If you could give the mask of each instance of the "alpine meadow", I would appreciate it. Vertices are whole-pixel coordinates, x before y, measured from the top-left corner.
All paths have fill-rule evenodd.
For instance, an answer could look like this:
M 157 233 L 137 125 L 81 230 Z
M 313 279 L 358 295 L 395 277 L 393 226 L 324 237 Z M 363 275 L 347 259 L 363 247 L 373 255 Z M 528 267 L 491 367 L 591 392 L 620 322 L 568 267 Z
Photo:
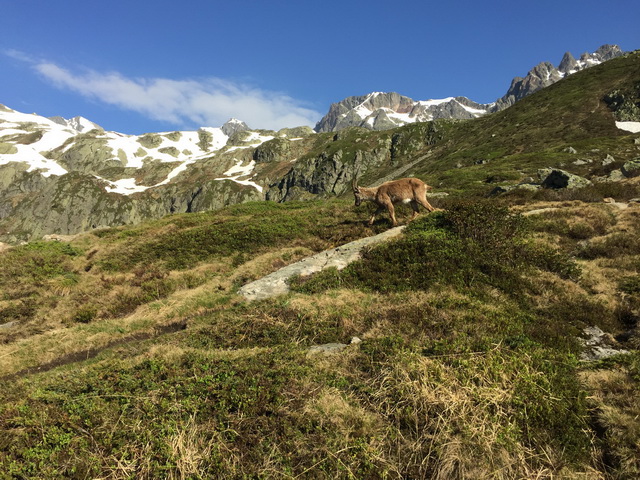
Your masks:
M 0 260 L 0 478 L 224 479 L 636 479 L 640 472 L 640 51 L 624 52 L 607 45 L 581 61 L 566 55 L 560 67 L 538 66 L 494 104 L 481 105 L 461 97 L 421 103 L 393 93 L 370 94 L 334 104 L 315 129 L 294 126 L 277 131 L 255 130 L 235 119 L 220 127 L 132 136 L 106 131 L 85 119 L 43 118 L 0 106 Z M 420 179 L 404 183 L 433 187 L 416 219 L 411 204 L 397 203 L 392 219 L 385 212 L 368 225 L 379 204 L 354 201 L 355 179 L 362 193 L 401 177 Z M 282 289 L 251 297 L 245 293 L 259 280 L 281 272 Z

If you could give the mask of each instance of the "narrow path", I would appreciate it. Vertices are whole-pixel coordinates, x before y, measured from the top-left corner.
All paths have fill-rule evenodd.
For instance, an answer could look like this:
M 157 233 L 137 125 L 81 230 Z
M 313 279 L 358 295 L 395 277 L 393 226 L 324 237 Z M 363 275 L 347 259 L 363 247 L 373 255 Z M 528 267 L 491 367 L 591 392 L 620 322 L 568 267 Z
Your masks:
M 240 288 L 238 293 L 249 301 L 260 300 L 287 293 L 289 290 L 288 279 L 296 275 L 309 275 L 329 267 L 334 267 L 341 269 L 359 258 L 361 250 L 365 247 L 386 241 L 399 235 L 406 226 L 399 226 L 373 236 L 363 238 L 317 254 L 282 268 L 262 278 L 247 284 Z

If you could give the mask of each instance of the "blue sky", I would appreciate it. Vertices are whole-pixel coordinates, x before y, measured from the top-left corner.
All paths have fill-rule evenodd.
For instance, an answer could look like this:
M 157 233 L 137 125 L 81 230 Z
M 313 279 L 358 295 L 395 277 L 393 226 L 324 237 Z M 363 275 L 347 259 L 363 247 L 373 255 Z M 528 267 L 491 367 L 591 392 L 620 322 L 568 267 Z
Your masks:
M 222 125 L 230 116 L 242 119 L 253 128 L 279 129 L 285 126 L 314 125 L 335 101 L 375 91 L 394 91 L 418 100 L 462 95 L 486 104 L 504 95 L 514 75 L 523 76 L 537 63 L 547 60 L 557 66 L 566 50 L 577 56 L 607 43 L 620 45 L 623 50 L 640 49 L 640 2 L 636 0 L 540 0 L 533 2 L 462 0 L 434 1 L 340 1 L 156 0 L 152 1 L 0 0 L 3 21 L 0 39 L 0 103 L 20 111 L 48 116 L 84 116 L 110 130 L 131 134 Z

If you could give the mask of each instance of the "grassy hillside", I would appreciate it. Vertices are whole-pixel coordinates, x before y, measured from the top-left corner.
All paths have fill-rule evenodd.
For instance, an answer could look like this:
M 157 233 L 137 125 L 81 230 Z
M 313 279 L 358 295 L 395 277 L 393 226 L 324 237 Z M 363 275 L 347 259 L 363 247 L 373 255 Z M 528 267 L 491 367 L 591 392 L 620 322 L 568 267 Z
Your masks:
M 562 166 L 572 172 L 587 176 L 603 174 L 601 162 L 609 154 L 617 161 L 607 167 L 610 171 L 638 155 L 634 142 L 636 136 L 616 128 L 614 113 L 604 100 L 607 95 L 615 91 L 624 92 L 636 102 L 640 102 L 640 52 L 635 52 L 578 73 L 523 99 L 508 109 L 473 121 L 455 122 L 448 127 L 444 141 L 434 146 L 432 160 L 423 162 L 417 172 L 431 177 L 434 186 L 442 184 L 445 188 L 481 189 L 484 182 L 491 177 L 513 183 L 535 173 L 538 168 Z M 575 160 L 587 161 L 582 165 L 574 165 Z M 573 147 L 577 154 L 567 152 L 568 147 Z
M 0 478 L 398 478 L 473 479 L 550 478 L 634 479 L 640 477 L 640 327 L 640 203 L 626 201 L 639 194 L 637 178 L 575 190 L 543 191 L 482 198 L 496 183 L 514 183 L 541 167 L 560 166 L 584 175 L 603 175 L 638 155 L 637 137 L 615 129 L 614 116 L 602 99 L 613 90 L 633 92 L 640 80 L 639 55 L 633 54 L 574 75 L 498 114 L 469 122 L 434 122 L 383 132 L 347 131 L 308 139 L 310 151 L 298 158 L 292 184 L 301 189 L 308 174 L 335 186 L 357 172 L 357 162 L 371 161 L 361 178 L 363 184 L 409 167 L 402 175 L 416 174 L 453 195 L 432 202 L 443 210 L 417 218 L 396 239 L 364 251 L 361 259 L 342 270 L 327 269 L 313 276 L 292 278 L 290 294 L 250 303 L 237 294 L 238 287 L 309 255 L 390 228 L 388 217 L 366 226 L 373 206 L 354 207 L 350 199 L 338 198 L 299 202 L 252 202 L 212 212 L 175 215 L 133 226 L 94 230 L 66 242 L 34 242 L 0 252 Z M 590 362 L 583 361 L 585 326 L 603 329 L 606 346 L 629 352 Z M 285 161 L 267 165 L 270 172 L 286 171 Z M 613 196 L 624 203 L 602 203 L 603 196 Z M 401 205 L 398 218 L 407 221 L 409 210 Z M 607 154 L 615 158 L 606 168 L 601 162 Z
M 233 292 L 240 285 L 316 251 L 373 233 L 362 224 L 368 212 L 341 201 L 281 204 L 253 203 L 205 214 L 179 215 L 139 226 L 96 231 L 66 243 L 33 243 L 1 254 L 2 321 L 18 321 L 18 325 L 1 330 L 0 470 L 8 478 L 529 478 L 537 476 L 633 478 L 638 472 L 640 356 L 636 353 L 593 364 L 579 363 L 581 329 L 596 324 L 633 349 L 640 343 L 635 322 L 640 299 L 637 276 L 640 248 L 636 234 L 640 217 L 638 206 L 620 210 L 609 205 L 574 202 L 543 205 L 550 210 L 525 218 L 491 202 L 443 204 L 447 211 L 419 218 L 397 241 L 369 250 L 362 259 L 341 272 L 333 270 L 293 281 L 294 294 L 248 304 Z M 363 341 L 331 355 L 309 355 L 310 346 L 335 342 L 348 344 L 355 335 Z M 375 226 L 379 231 L 390 226 L 386 219 Z

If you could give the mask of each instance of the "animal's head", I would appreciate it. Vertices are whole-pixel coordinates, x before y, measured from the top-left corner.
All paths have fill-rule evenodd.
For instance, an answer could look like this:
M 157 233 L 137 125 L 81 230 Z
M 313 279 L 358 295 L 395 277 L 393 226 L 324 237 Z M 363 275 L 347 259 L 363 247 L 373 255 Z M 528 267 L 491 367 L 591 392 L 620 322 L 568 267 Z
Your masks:
M 358 187 L 356 178 L 355 177 L 352 181 L 352 186 L 355 199 L 355 206 L 360 206 L 361 202 L 362 202 L 362 198 L 360 190 L 360 187 Z

